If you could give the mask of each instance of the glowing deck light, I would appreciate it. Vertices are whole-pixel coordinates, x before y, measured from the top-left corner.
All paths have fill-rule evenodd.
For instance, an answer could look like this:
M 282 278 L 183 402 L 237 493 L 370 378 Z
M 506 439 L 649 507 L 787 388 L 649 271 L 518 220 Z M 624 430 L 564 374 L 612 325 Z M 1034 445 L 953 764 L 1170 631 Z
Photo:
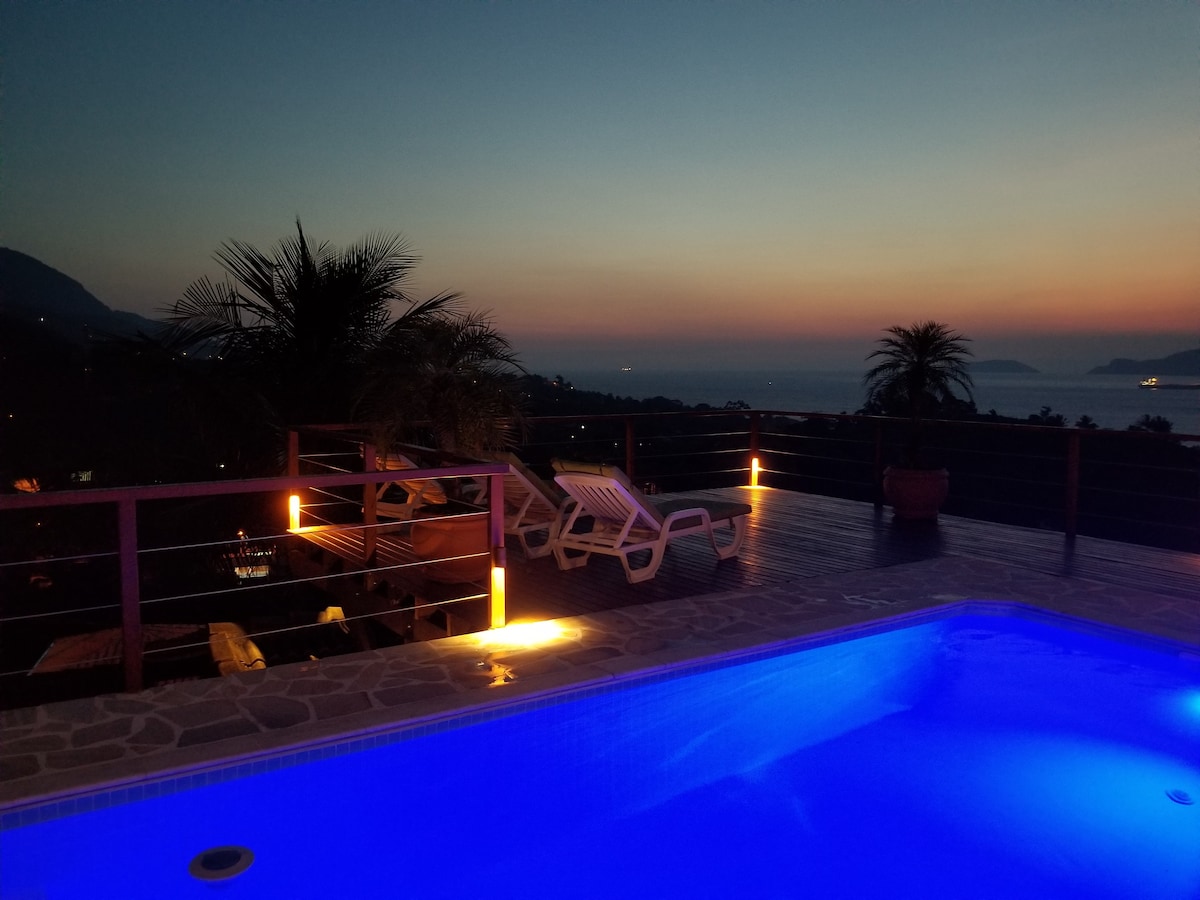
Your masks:
M 288 500 L 289 518 L 289 531 L 295 531 L 300 528 L 300 496 L 294 494 L 289 496 Z
M 474 636 L 482 645 L 492 647 L 533 647 L 547 644 L 559 639 L 569 636 L 562 626 L 553 620 L 547 621 L 516 623 L 479 633 Z
M 490 625 L 491 629 L 501 629 L 505 627 L 505 569 L 501 566 L 493 566 L 491 570 Z
M 754 457 L 751 461 L 750 472 L 750 487 L 759 487 L 759 479 L 760 465 L 758 457 Z

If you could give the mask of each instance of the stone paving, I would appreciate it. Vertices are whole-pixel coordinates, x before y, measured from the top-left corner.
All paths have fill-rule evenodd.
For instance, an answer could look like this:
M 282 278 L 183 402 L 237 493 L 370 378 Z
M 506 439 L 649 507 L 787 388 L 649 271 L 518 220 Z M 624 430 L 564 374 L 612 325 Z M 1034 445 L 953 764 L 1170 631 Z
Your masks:
M 484 636 L 466 635 L 151 689 L 137 694 L 110 695 L 0 713 L 0 812 L 11 826 L 24 809 L 86 793 L 114 789 L 151 776 L 168 776 L 338 737 L 367 734 L 402 723 L 575 685 L 601 682 L 625 673 L 686 661 L 965 600 L 1015 601 L 1188 643 L 1200 649 L 1200 603 L 1078 579 L 1048 576 L 1017 567 L 962 557 L 946 557 L 930 561 L 641 606 L 558 620 L 562 636 L 535 648 L 485 643 Z

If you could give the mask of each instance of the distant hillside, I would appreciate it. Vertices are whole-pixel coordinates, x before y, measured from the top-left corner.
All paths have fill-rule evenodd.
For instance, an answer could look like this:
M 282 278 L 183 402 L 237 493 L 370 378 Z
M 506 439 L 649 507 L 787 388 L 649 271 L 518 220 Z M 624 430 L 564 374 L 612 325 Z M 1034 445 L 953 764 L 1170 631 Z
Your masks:
M 985 360 L 970 363 L 970 372 L 975 373 L 981 373 L 985 374 L 1002 373 L 1039 374 L 1039 370 L 1015 360 Z
M 1093 368 L 1087 374 L 1114 374 L 1144 377 L 1150 375 L 1165 376 L 1193 376 L 1200 375 L 1200 348 L 1172 354 L 1161 359 L 1143 360 L 1136 360 L 1121 358 L 1114 359 L 1106 365 Z
M 68 341 L 79 344 L 85 343 L 90 335 L 133 335 L 139 330 L 150 334 L 160 326 L 157 322 L 133 313 L 112 310 L 84 288 L 79 282 L 27 255 L 7 248 L 0 248 L 0 312 L 6 320 L 13 320 L 39 326 Z

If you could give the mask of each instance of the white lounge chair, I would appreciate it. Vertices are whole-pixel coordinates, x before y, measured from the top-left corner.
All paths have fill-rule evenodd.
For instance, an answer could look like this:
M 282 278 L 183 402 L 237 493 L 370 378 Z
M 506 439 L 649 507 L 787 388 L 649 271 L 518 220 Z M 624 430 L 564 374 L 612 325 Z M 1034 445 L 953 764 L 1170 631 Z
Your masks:
M 381 517 L 406 520 L 413 518 L 417 509 L 429 505 L 445 505 L 449 501 L 444 487 L 435 477 L 416 480 L 400 480 L 379 483 L 376 494 L 376 514 Z M 421 468 L 414 461 L 405 455 L 393 452 L 376 460 L 378 468 L 385 471 Z M 390 498 L 396 487 L 406 495 L 404 502 Z
M 629 582 L 636 583 L 653 578 L 661 565 L 668 543 L 676 538 L 699 533 L 707 535 L 719 560 L 736 556 L 744 540 L 751 507 L 745 503 L 686 499 L 659 500 L 646 497 L 621 470 L 611 466 L 569 463 L 555 460 L 556 482 L 570 497 L 565 506 L 567 517 L 553 543 L 553 552 L 561 570 L 585 565 L 593 552 L 620 558 Z M 649 562 L 637 566 L 631 565 L 630 556 L 649 550 Z M 717 528 L 728 529 L 730 536 L 726 544 L 719 543 Z M 590 517 L 590 530 L 575 531 L 576 526 L 586 529 Z
M 515 536 L 527 558 L 540 558 L 550 554 L 561 525 L 561 507 L 566 495 L 537 476 L 521 460 L 511 453 L 496 453 L 495 460 L 509 464 L 509 470 L 504 477 L 504 534 Z M 531 545 L 529 536 L 541 534 L 545 536 Z

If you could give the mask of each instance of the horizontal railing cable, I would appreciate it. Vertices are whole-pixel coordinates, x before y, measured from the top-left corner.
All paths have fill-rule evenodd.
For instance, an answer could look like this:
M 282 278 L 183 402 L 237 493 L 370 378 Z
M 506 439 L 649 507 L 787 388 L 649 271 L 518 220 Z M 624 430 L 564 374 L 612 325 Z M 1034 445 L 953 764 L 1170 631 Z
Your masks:
M 38 613 L 19 614 L 12 616 L 0 616 L 0 622 L 7 623 L 48 618 L 59 616 L 71 615 L 115 609 L 120 609 L 120 604 L 114 603 L 95 606 L 79 607 L 63 610 L 49 611 Z
M 20 567 L 85 561 L 101 559 L 112 559 L 117 557 L 118 553 L 114 550 L 83 554 L 76 554 L 64 556 L 47 556 L 31 559 L 0 563 L 0 570 Z

